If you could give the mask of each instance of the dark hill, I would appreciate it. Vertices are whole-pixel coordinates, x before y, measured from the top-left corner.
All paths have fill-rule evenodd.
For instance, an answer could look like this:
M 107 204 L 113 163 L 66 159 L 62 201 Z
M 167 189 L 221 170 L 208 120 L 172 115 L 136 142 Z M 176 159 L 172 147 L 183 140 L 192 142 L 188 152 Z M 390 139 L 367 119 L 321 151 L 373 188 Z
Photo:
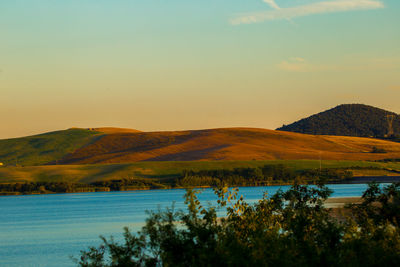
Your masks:
M 357 136 L 358 137 L 374 137 L 379 138 L 388 137 L 389 130 L 388 115 L 394 116 L 393 125 L 393 132 L 395 136 L 400 135 L 400 116 L 392 112 L 366 105 L 360 104 L 344 104 L 336 107 L 300 120 L 289 125 L 285 125 L 277 130 L 301 133 L 319 135 Z

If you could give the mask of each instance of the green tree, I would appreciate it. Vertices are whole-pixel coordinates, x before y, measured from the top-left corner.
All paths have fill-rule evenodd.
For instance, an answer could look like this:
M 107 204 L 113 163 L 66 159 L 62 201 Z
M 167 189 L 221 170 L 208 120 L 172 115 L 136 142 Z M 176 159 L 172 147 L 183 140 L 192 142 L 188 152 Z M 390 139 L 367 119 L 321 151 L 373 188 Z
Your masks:
M 189 189 L 185 196 L 187 211 L 177 211 L 172 207 L 164 211 L 150 212 L 145 226 L 138 233 L 132 234 L 126 227 L 124 235 L 125 243 L 119 244 L 113 240 L 102 237 L 103 244 L 98 247 L 92 247 L 82 253 L 77 262 L 80 266 L 294 266 L 387 266 L 400 264 L 400 231 L 398 226 L 400 185 L 392 185 L 383 189 L 372 183 L 363 196 L 363 202 L 359 205 L 354 205 L 347 207 L 350 215 L 343 220 L 331 215 L 330 210 L 324 207 L 324 202 L 332 192 L 325 186 L 307 186 L 295 185 L 286 192 L 279 191 L 271 197 L 264 195 L 261 200 L 253 204 L 247 203 L 238 193 L 238 189 L 218 188 L 214 190 L 218 197 L 217 206 L 203 207 L 197 197 L 198 191 Z M 217 210 L 222 208 L 227 212 L 225 217 L 217 217 Z

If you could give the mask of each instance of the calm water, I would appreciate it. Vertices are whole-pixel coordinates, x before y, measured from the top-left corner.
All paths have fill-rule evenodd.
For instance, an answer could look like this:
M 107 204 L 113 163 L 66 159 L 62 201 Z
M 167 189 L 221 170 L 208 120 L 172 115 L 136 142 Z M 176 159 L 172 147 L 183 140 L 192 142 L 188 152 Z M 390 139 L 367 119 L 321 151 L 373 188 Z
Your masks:
M 127 226 L 137 231 L 144 223 L 146 216 L 145 210 L 156 210 L 160 207 L 169 207 L 174 201 L 176 208 L 184 208 L 183 197 L 185 190 L 181 189 L 166 190 L 84 193 L 22 196 L 0 196 L 0 266 L 75 266 L 69 255 L 78 256 L 80 250 L 100 243 L 99 234 L 109 237 L 111 235 L 121 239 L 122 227 Z M 240 187 L 240 194 L 244 194 L 246 201 L 251 202 L 260 199 L 266 190 L 271 195 L 280 188 L 286 190 L 288 186 L 274 186 L 270 187 Z M 334 185 L 328 186 L 334 190 L 333 197 L 361 196 L 362 192 L 368 187 L 364 184 L 349 184 L 347 185 Z M 198 197 L 203 201 L 215 201 L 215 197 L 211 189 L 207 189 Z

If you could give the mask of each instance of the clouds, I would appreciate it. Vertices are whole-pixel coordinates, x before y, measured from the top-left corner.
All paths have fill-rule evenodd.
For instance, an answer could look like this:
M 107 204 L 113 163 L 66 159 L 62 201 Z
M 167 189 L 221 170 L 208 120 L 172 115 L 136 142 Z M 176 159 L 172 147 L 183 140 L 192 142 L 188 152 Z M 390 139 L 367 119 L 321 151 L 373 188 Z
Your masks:
M 274 9 L 278 10 L 281 9 L 276 3 L 275 0 L 264 0 L 262 1 L 268 4 Z
M 384 8 L 384 4 L 379 0 L 344 0 L 322 1 L 300 6 L 284 8 L 280 8 L 274 0 L 262 0 L 273 8 L 273 10 L 263 12 L 257 12 L 236 16 L 229 22 L 233 25 L 257 23 L 266 21 L 288 19 L 317 14 L 351 11 L 356 10 L 363 10 Z
M 337 68 L 336 66 L 322 65 L 318 65 L 310 63 L 305 59 L 300 57 L 295 57 L 293 58 L 288 59 L 290 60 L 285 60 L 278 64 L 277 67 L 280 70 L 290 72 L 298 72 L 303 73 L 308 72 L 312 72 L 327 71 L 336 70 Z

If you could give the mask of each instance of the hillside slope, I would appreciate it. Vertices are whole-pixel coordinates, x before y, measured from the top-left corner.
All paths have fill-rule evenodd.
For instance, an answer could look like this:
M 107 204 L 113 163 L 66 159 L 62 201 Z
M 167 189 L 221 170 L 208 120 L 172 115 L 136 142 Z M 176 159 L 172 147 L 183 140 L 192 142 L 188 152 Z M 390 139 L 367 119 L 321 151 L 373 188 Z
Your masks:
M 394 134 L 400 134 L 400 116 L 392 112 L 370 106 L 359 104 L 345 104 L 311 116 L 277 129 L 277 130 L 302 133 L 310 134 L 325 135 L 351 136 L 368 137 L 377 137 L 381 138 L 388 134 L 389 130 L 389 127 L 387 115 L 393 115 L 393 128 Z
M 368 138 L 315 135 L 310 135 L 281 131 L 251 128 L 229 128 L 187 131 L 141 132 L 135 130 L 111 128 L 96 128 L 94 129 L 72 129 L 28 137 L 12 139 L 0 140 L 0 162 L 13 166 L 18 165 L 24 166 L 62 164 L 88 164 L 125 163 L 143 161 L 199 161 L 232 160 L 317 159 L 332 160 L 372 160 L 388 158 L 400 158 L 400 143 Z
M 0 140 L 0 161 L 6 165 L 41 165 L 61 159 L 69 153 L 73 153 L 76 149 L 92 142 L 102 135 L 100 132 L 76 128 L 71 128 L 71 129 L 46 133 L 38 135 L 26 137 Z
M 63 158 L 59 163 L 66 164 L 84 164 L 117 163 L 141 161 L 182 161 L 205 160 L 263 160 L 286 159 L 318 159 L 321 155 L 322 159 L 341 160 L 371 160 L 387 158 L 400 158 L 400 143 L 368 138 L 307 135 L 303 134 L 252 128 L 225 128 L 216 129 L 189 131 L 165 132 L 118 133 L 101 136 L 97 141 L 81 148 Z M 373 151 L 377 152 L 375 148 L 384 153 L 370 153 Z

